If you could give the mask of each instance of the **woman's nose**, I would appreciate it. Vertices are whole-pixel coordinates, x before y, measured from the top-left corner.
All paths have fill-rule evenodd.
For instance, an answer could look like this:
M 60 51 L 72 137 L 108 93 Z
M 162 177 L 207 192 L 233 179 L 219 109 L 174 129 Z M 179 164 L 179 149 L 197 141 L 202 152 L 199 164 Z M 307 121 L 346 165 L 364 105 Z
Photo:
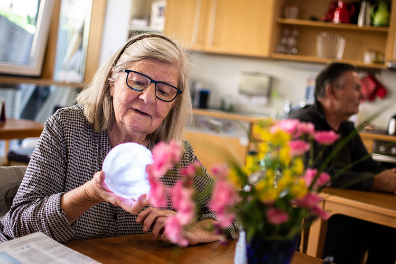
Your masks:
M 156 96 L 156 92 L 155 83 L 150 83 L 148 87 L 142 91 L 140 95 L 139 94 L 139 98 L 145 102 L 146 104 L 153 103 L 155 102 Z

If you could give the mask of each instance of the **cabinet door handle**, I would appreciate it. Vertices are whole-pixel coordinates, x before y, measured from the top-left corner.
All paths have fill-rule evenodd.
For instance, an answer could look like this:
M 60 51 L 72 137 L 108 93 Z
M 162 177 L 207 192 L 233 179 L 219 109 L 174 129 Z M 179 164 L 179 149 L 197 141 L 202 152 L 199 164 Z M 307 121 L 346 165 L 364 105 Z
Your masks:
M 213 0 L 212 2 L 212 6 L 210 22 L 209 33 L 208 42 L 208 46 L 213 46 L 214 33 L 215 25 L 216 12 L 217 4 L 217 0 Z
M 198 40 L 199 25 L 200 21 L 201 4 L 202 0 L 197 0 L 196 3 L 195 15 L 194 19 L 193 36 L 193 41 L 192 39 L 193 45 L 197 44 Z

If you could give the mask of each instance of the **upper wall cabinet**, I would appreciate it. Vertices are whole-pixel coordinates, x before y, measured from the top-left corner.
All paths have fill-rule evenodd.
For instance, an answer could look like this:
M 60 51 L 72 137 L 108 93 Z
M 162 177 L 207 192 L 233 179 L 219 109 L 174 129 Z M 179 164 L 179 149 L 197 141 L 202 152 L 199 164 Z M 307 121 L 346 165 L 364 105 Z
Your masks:
M 275 0 L 251 0 L 247 1 L 243 0 L 168 0 L 165 21 L 165 34 L 176 37 L 189 49 L 215 53 L 263 57 L 268 57 L 270 53 L 271 38 Z
M 324 22 L 320 19 L 328 14 L 334 14 L 334 6 L 332 12 L 328 12 L 333 8 L 330 6 L 338 3 L 326 0 L 280 0 L 276 2 L 275 11 L 274 28 L 272 38 L 271 53 L 271 57 L 279 59 L 303 61 L 325 63 L 336 60 L 353 64 L 359 67 L 376 68 L 386 68 L 386 61 L 392 59 L 396 25 L 395 12 L 395 0 L 391 0 L 386 2 L 387 9 L 390 14 L 388 26 L 376 26 L 370 25 L 360 26 L 350 23 L 340 23 Z M 296 39 L 292 40 L 297 42 L 295 52 L 289 52 L 284 50 L 282 46 L 282 38 L 287 43 L 285 35 L 294 33 L 295 31 Z M 324 37 L 319 41 L 317 36 L 323 32 L 329 36 L 338 35 L 345 40 L 344 44 L 341 42 L 338 46 L 335 39 Z M 360 11 L 358 2 L 344 1 L 344 8 L 350 12 L 352 8 L 345 6 L 351 3 L 357 3 L 355 11 L 350 18 L 357 18 Z M 341 59 L 330 58 L 336 54 L 336 50 L 344 46 L 344 52 Z M 372 55 L 376 56 L 371 63 L 367 57 Z M 319 57 L 318 49 L 322 51 L 322 55 Z

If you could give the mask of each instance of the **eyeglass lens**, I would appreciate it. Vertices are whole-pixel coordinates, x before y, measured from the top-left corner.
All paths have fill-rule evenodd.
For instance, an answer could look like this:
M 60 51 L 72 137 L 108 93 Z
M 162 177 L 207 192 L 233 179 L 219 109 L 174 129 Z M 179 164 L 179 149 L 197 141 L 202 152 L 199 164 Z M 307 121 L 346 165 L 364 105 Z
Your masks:
M 130 72 L 128 73 L 127 82 L 128 86 L 129 86 L 134 89 L 140 91 L 142 91 L 150 85 L 151 81 L 150 79 L 138 73 L 134 72 Z M 156 95 L 159 99 L 167 101 L 172 101 L 177 95 L 177 90 L 173 87 L 167 84 L 163 83 L 157 83 L 156 86 Z

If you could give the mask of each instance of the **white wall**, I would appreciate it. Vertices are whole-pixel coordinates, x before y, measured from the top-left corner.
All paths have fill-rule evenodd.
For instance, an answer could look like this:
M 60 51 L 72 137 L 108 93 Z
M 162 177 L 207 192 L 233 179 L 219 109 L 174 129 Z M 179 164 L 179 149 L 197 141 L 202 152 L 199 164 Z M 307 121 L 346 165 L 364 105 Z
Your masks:
M 304 99 L 307 80 L 310 76 L 315 76 L 325 66 L 322 64 L 315 64 L 295 62 L 291 62 L 233 56 L 217 55 L 201 53 L 194 53 L 191 57 L 191 80 L 200 81 L 204 87 L 211 90 L 209 106 L 213 108 L 219 108 L 221 103 L 221 98 L 227 95 L 231 95 L 237 100 L 242 98 L 238 91 L 238 85 L 239 73 L 242 71 L 259 72 L 273 76 L 272 89 L 274 92 L 266 105 L 261 105 L 257 103 L 253 106 L 254 100 L 243 97 L 248 102 L 244 104 L 240 107 L 242 111 L 252 112 L 271 115 L 275 110 L 278 115 L 283 115 L 283 106 L 285 101 L 292 101 L 295 106 Z M 131 0 L 108 0 L 107 3 L 105 23 L 102 44 L 102 48 L 100 60 L 100 65 L 117 49 L 124 44 L 127 39 L 130 19 L 133 7 L 137 10 L 136 4 L 141 4 L 141 1 Z M 383 70 L 377 77 L 384 85 L 388 90 L 388 95 L 386 99 L 382 100 L 377 99 L 373 102 L 366 102 L 361 105 L 361 110 L 358 119 L 363 120 L 386 105 L 390 104 L 378 118 L 372 123 L 379 128 L 386 128 L 388 122 L 391 116 L 396 114 L 396 101 L 396 72 Z
M 102 42 L 100 58 L 100 66 L 104 63 L 106 59 L 127 41 L 128 37 L 129 26 L 131 13 L 131 0 L 107 0 L 104 28 Z
M 304 99 L 305 91 L 307 80 L 311 75 L 315 76 L 325 66 L 322 64 L 313 64 L 270 60 L 231 56 L 227 56 L 208 54 L 196 53 L 191 56 L 191 79 L 202 82 L 203 87 L 211 90 L 209 106 L 213 108 L 220 108 L 221 97 L 228 94 L 236 98 L 241 97 L 238 91 L 238 76 L 241 71 L 261 72 L 273 76 L 272 90 L 276 92 L 266 106 L 255 106 L 256 112 L 270 115 L 274 109 L 280 116 L 283 112 L 283 105 L 286 100 L 292 101 L 294 106 Z M 383 70 L 377 77 L 380 82 L 382 82 L 388 91 L 388 95 L 384 100 L 377 99 L 373 102 L 364 102 L 361 106 L 361 111 L 359 115 L 359 120 L 366 118 L 389 103 L 396 102 L 396 73 L 388 70 Z M 377 128 L 386 128 L 388 122 L 391 116 L 396 114 L 396 103 L 389 106 L 373 123 Z M 249 109 L 250 113 L 252 108 L 245 104 L 240 106 L 241 110 Z M 362 72 L 362 76 L 366 73 Z

